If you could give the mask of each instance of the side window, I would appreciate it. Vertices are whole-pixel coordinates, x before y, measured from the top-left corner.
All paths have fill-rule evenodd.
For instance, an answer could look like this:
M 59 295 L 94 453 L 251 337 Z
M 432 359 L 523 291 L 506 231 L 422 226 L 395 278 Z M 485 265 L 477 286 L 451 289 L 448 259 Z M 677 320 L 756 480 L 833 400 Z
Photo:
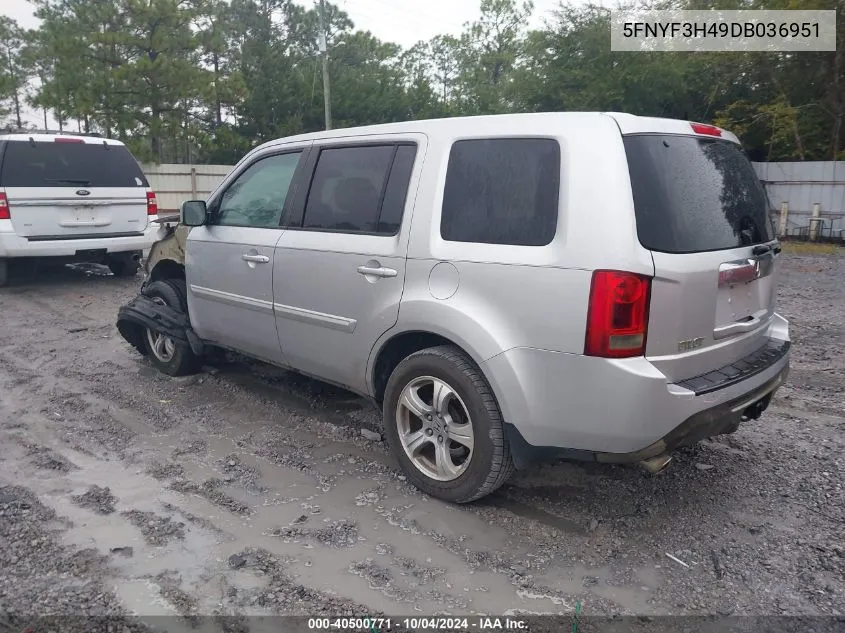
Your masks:
M 381 146 L 367 146 L 323 149 L 320 153 L 314 173 L 304 213 L 303 228 L 307 229 L 373 233 L 380 232 L 380 215 L 383 201 L 387 193 L 388 178 L 397 148 L 394 144 Z M 402 209 L 396 210 L 399 193 L 394 191 L 390 205 L 390 225 L 400 219 Z M 407 190 L 407 181 L 404 186 Z
M 286 197 L 301 153 L 297 152 L 267 157 L 258 161 L 246 169 L 225 191 L 220 202 L 215 223 L 219 225 L 270 228 L 279 227 Z
M 560 182 L 560 151 L 558 143 L 551 139 L 512 138 L 465 140 L 455 142 L 451 149 L 446 176 L 441 221 L 441 238 L 449 241 L 515 245 L 542 246 L 550 243 L 554 237 L 557 223 Z
M 399 230 L 406 202 L 409 185 L 417 150 L 416 145 L 401 145 L 396 148 L 396 152 L 385 191 L 377 228 L 378 233 L 388 235 L 395 235 Z

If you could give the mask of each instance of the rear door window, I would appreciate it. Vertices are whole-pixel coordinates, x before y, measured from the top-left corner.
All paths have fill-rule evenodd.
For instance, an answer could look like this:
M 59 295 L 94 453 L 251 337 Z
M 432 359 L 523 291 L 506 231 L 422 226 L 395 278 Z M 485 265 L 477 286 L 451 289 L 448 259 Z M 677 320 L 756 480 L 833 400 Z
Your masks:
M 631 135 L 624 138 L 632 187 L 638 235 L 641 244 L 650 250 L 671 253 L 689 253 L 731 249 L 771 241 L 774 237 L 767 196 L 760 180 L 740 146 L 730 141 L 705 139 L 689 136 L 651 135 Z
M 5 146 L 0 173 L 0 187 L 36 187 L 40 188 L 59 187 L 147 187 L 148 183 L 137 161 L 124 146 L 95 143 L 8 141 Z
M 557 141 L 550 139 L 528 138 L 493 138 L 456 141 L 453 145 L 450 154 L 446 176 L 440 229 L 442 238 L 447 241 L 513 245 L 544 246 L 551 242 L 556 232 L 560 178 L 560 150 Z
M 417 149 L 415 145 L 401 145 L 396 148 L 396 152 L 385 189 L 381 210 L 377 227 L 377 233 L 387 235 L 395 235 L 399 230 L 405 207 L 410 180 Z
M 412 169 L 416 154 L 416 145 L 398 144 L 332 148 L 323 148 L 320 152 L 307 200 L 302 227 L 309 230 L 394 235 L 399 231 Z

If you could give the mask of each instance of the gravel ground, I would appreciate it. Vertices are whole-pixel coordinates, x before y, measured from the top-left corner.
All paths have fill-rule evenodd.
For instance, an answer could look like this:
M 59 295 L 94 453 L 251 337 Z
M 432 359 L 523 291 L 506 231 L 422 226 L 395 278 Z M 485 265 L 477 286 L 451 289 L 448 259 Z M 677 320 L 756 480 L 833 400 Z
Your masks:
M 102 630 L 124 631 L 143 626 L 127 616 L 178 616 L 191 624 L 198 615 L 218 615 L 217 630 L 255 631 L 253 616 L 340 614 L 571 614 L 579 608 L 586 632 L 590 616 L 638 615 L 637 626 L 677 628 L 663 615 L 842 616 L 845 611 L 845 359 L 845 256 L 784 256 L 778 309 L 791 321 L 794 344 L 790 379 L 761 420 L 744 424 L 737 433 L 679 452 L 673 466 L 657 477 L 623 466 L 559 463 L 522 473 L 492 497 L 468 507 L 448 506 L 409 487 L 380 442 L 379 415 L 355 395 L 272 367 L 231 357 L 195 377 L 173 379 L 159 374 L 119 336 L 114 326 L 118 306 L 136 294 L 140 280 L 115 279 L 93 268 L 53 270 L 0 291 L 0 613 L 27 619 L 41 614 L 110 616 L 123 623 Z M 845 630 L 845 621 L 830 617 L 811 621 L 814 630 Z

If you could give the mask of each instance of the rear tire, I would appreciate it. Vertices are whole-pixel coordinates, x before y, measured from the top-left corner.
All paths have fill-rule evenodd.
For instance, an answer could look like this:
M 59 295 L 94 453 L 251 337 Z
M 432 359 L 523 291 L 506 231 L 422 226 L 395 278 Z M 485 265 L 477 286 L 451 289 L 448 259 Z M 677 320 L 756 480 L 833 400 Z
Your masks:
M 461 350 L 452 346 L 439 346 L 422 350 L 407 357 L 394 369 L 387 384 L 383 405 L 384 433 L 391 451 L 412 484 L 431 496 L 454 503 L 468 503 L 491 493 L 504 484 L 515 470 L 500 410 L 488 382 L 474 362 Z M 420 415 L 410 412 L 415 408 Z
M 113 275 L 117 277 L 135 277 L 140 267 L 140 260 L 132 257 L 132 253 L 108 256 L 106 263 Z
M 176 342 L 165 335 L 145 329 L 143 342 L 151 363 L 160 371 L 171 376 L 179 376 L 195 373 L 200 368 L 201 359 L 195 355 L 190 347 Z M 141 291 L 144 295 L 151 298 L 187 315 L 188 313 L 186 289 L 185 281 L 178 279 L 168 279 L 152 282 Z
M 8 283 L 8 274 L 9 264 L 8 260 L 4 258 L 0 258 L 0 287 L 5 287 Z

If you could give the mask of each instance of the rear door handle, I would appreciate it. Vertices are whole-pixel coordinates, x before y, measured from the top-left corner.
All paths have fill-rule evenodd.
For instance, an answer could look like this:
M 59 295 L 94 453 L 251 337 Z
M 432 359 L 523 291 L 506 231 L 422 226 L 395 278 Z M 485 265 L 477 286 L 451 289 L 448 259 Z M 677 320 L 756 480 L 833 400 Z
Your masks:
M 372 276 L 385 278 L 396 277 L 398 273 L 395 269 L 380 267 L 370 267 L 364 265 L 357 268 L 357 273 L 367 276 Z
M 713 334 L 714 340 L 720 340 L 738 334 L 750 332 L 759 327 L 760 327 L 766 317 L 769 316 L 767 310 L 761 310 L 743 321 L 739 321 L 714 329 Z
M 242 257 L 243 260 L 248 262 L 263 263 L 269 263 L 270 260 L 269 256 L 261 255 L 243 254 Z
M 111 220 L 100 220 L 98 221 L 75 221 L 59 222 L 59 225 L 63 227 L 100 227 L 107 226 L 111 224 Z

